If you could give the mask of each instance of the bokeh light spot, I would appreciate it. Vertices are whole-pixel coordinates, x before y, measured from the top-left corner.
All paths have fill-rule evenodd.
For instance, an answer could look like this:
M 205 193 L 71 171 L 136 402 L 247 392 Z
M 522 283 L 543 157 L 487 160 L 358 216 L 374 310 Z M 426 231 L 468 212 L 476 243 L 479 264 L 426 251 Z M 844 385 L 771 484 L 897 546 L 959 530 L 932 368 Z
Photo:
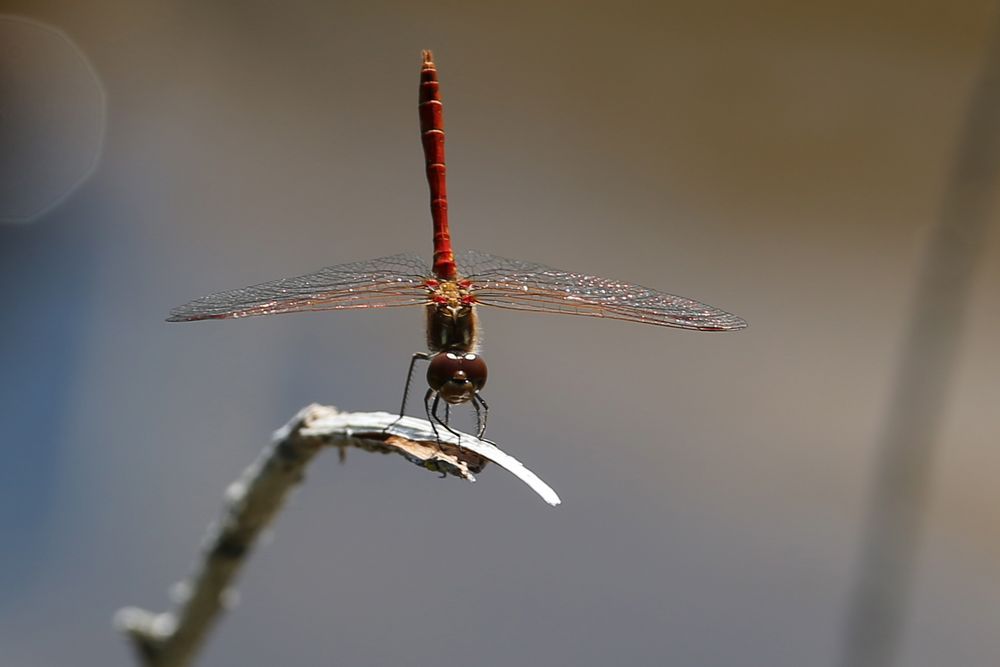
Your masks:
M 97 74 L 81 50 L 62 31 L 22 17 L 0 16 L 0 222 L 31 222 L 67 198 L 96 169 L 102 150 L 106 120 L 106 96 Z

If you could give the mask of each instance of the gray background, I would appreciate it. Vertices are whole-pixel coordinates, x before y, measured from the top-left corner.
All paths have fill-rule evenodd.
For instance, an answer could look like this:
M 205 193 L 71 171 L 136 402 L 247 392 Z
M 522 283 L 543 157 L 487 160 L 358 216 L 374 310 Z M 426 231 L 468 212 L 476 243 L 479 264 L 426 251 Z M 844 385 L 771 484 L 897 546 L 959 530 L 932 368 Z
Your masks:
M 415 107 L 420 48 L 435 49 L 445 102 L 453 238 L 458 245 L 659 287 L 730 309 L 752 322 L 740 335 L 699 334 L 602 321 L 484 310 L 485 356 L 490 364 L 491 435 L 554 486 L 566 504 L 549 509 L 508 474 L 489 470 L 475 486 L 422 474 L 401 460 L 365 455 L 321 458 L 242 578 L 242 602 L 213 635 L 202 664 L 832 666 L 838 655 L 876 451 L 924 243 L 935 220 L 994 9 L 986 3 L 587 3 L 583 2 L 241 3 L 33 0 L 0 2 L 0 10 L 57 27 L 80 48 L 104 84 L 107 126 L 99 168 L 77 191 L 31 223 L 0 226 L 0 424 L 0 664 L 12 667 L 131 664 L 127 646 L 110 628 L 111 614 L 126 603 L 164 610 L 169 586 L 187 572 L 226 486 L 298 407 L 317 401 L 356 411 L 394 408 L 409 355 L 423 344 L 420 311 L 333 313 L 179 325 L 162 322 L 169 308 L 201 294 L 400 251 L 430 252 L 430 226 Z M 940 443 L 901 655 L 902 665 L 927 666 L 1000 664 L 1000 516 L 996 333 L 1000 325 L 1000 237 L 994 229 L 983 252 Z M 9 178 L 37 164 L 30 187 L 49 194 L 62 164 L 83 164 L 94 143 L 96 97 L 84 74 L 70 67 L 63 76 L 13 86 L 19 105 L 83 113 L 75 130 L 4 159 Z M 57 60 L 52 42 L 27 42 L 1 56 L 8 71 Z M 12 136 L 25 136 L 37 114 L 23 114 Z

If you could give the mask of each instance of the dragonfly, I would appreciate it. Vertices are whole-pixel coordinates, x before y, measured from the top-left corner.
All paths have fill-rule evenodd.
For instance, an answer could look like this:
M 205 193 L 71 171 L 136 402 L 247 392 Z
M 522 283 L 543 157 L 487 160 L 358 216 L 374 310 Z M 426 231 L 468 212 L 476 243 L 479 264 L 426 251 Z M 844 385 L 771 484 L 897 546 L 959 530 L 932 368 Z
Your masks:
M 594 317 L 698 331 L 734 331 L 748 326 L 740 317 L 701 302 L 633 284 L 471 250 L 457 253 L 453 250 L 448 217 L 443 110 L 437 69 L 431 51 L 423 51 L 418 102 L 420 127 L 433 228 L 433 260 L 430 268 L 421 257 L 408 253 L 327 267 L 315 272 L 204 296 L 171 310 L 168 322 L 240 318 L 297 312 L 420 306 L 426 311 L 426 350 L 411 355 L 399 417 L 405 413 L 415 362 L 428 361 L 424 407 L 426 415 L 438 437 L 438 425 L 457 435 L 449 425 L 450 406 L 471 403 L 475 411 L 478 438 L 484 438 L 489 408 L 481 393 L 487 381 L 487 366 L 479 351 L 478 306 L 524 311 Z

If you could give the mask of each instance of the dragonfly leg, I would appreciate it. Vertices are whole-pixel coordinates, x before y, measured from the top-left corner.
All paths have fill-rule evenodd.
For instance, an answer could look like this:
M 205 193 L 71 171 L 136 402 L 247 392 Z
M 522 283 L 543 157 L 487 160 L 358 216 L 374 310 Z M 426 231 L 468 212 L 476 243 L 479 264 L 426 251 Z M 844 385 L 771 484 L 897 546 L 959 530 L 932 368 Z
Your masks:
M 477 428 L 477 438 L 482 439 L 485 433 L 489 409 L 488 405 L 478 392 L 473 395 L 472 402 L 476 412 Z
M 415 364 L 417 360 L 429 360 L 431 357 L 430 353 L 424 352 L 413 353 L 410 361 L 406 378 L 402 400 L 399 415 L 392 423 L 386 426 L 382 431 L 385 432 L 401 420 L 404 415 L 409 392 L 412 381 L 412 377 Z
M 435 439 L 440 446 L 441 441 L 439 433 L 435 424 L 435 417 L 440 397 L 433 389 L 428 389 L 424 398 L 424 403 L 427 419 L 431 426 L 435 436 Z M 432 406 L 431 398 L 433 394 L 434 399 Z
M 450 433 L 455 436 L 461 441 L 461 433 L 451 428 L 447 421 L 441 421 L 439 418 L 439 423 Z
M 408 395 L 412 380 L 412 376 L 415 364 L 417 360 L 421 360 L 428 361 L 431 357 L 430 353 L 424 352 L 417 352 L 412 355 L 408 369 L 400 411 L 400 417 L 404 416 Z
M 436 442 L 440 447 L 441 443 L 440 436 L 434 423 L 437 409 L 440 397 L 433 389 L 428 389 L 425 395 L 424 401 L 425 409 L 428 421 L 431 425 L 434 433 Z M 447 473 L 441 471 L 441 478 L 447 477 Z M 432 393 L 434 396 L 433 405 L 431 402 L 431 397 Z
M 446 419 L 444 420 L 440 417 L 439 412 L 441 394 L 430 388 L 425 396 L 425 409 L 432 393 L 434 398 L 430 408 L 427 408 L 429 421 L 434 429 L 435 435 L 438 436 L 438 443 L 440 446 L 441 442 L 435 423 L 435 422 L 461 441 L 461 434 L 450 427 Z M 445 402 L 446 412 L 450 408 Z

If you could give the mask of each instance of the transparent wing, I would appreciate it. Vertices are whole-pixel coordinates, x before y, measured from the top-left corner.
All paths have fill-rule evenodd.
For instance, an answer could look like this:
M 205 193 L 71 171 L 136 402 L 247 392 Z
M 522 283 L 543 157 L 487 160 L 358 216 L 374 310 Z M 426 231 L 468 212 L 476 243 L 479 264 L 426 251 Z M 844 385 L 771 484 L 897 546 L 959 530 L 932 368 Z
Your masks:
M 465 251 L 456 258 L 462 277 L 472 282 L 471 288 L 477 303 L 504 308 L 542 312 L 570 314 L 630 321 L 687 329 L 709 331 L 725 331 L 745 328 L 747 324 L 742 318 L 697 301 L 610 279 L 568 272 L 539 264 L 503 258 L 476 251 Z
M 237 318 L 257 315 L 358 308 L 375 308 L 423 304 L 428 302 L 428 291 L 424 285 L 429 273 L 426 263 L 418 256 L 410 254 L 399 255 L 328 267 L 313 273 L 205 296 L 173 309 L 167 321 L 189 321 L 207 319 Z

